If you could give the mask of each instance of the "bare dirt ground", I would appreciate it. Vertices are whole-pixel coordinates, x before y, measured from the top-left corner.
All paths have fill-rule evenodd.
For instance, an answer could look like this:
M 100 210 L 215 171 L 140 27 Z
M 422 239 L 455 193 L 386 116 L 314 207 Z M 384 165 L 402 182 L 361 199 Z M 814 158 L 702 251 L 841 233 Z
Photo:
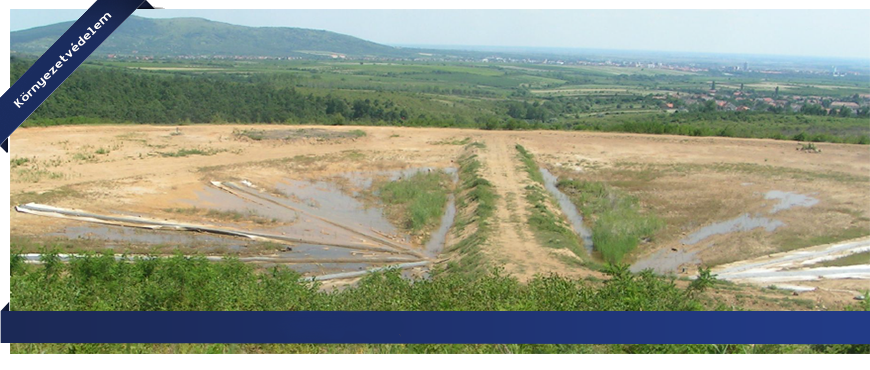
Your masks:
M 667 224 L 651 243 L 643 244 L 627 258 L 632 263 L 673 249 L 693 256 L 684 273 L 674 272 L 681 276 L 691 276 L 700 264 L 713 266 L 870 235 L 870 146 L 819 144 L 823 152 L 810 154 L 794 150 L 797 143 L 784 141 L 571 132 L 493 132 L 476 130 L 415 128 L 240 125 L 155 126 L 151 125 L 101 125 L 18 129 L 11 138 L 11 195 L 13 205 L 30 202 L 91 211 L 104 210 L 176 220 L 221 223 L 222 218 L 197 211 L 169 212 L 188 208 L 209 191 L 209 181 L 249 181 L 268 191 L 283 179 L 342 182 L 341 175 L 351 172 L 375 172 L 421 167 L 452 168 L 464 145 L 452 145 L 467 138 L 487 144 L 480 154 L 484 177 L 491 181 L 498 197 L 493 237 L 482 249 L 492 260 L 505 265 L 507 271 L 525 280 L 537 273 L 553 272 L 573 276 L 596 275 L 591 270 L 565 263 L 557 251 L 539 246 L 527 224 L 528 206 L 523 189 L 531 180 L 519 167 L 514 143 L 521 144 L 558 177 L 607 182 L 638 197 L 643 207 L 659 215 Z M 80 224 L 71 221 L 11 212 L 11 232 L 14 237 L 38 239 Z M 761 228 L 712 235 L 690 245 L 683 242 L 704 227 L 745 215 L 773 219 L 783 224 L 771 232 Z M 240 130 L 291 130 L 318 129 L 342 134 L 289 140 L 257 139 L 237 135 Z M 797 206 L 771 213 L 779 200 L 764 198 L 771 190 L 806 196 L 818 201 L 811 206 Z M 850 293 L 830 293 L 840 288 L 835 281 L 823 280 L 828 291 L 800 293 L 831 302 L 851 300 L 854 280 L 847 287 Z M 251 229 L 260 227 L 254 218 L 243 218 L 235 223 Z M 343 134 L 358 128 L 367 134 L 357 138 Z M 344 184 L 345 190 L 353 192 L 353 184 Z
M 544 274 L 555 272 L 570 276 L 602 275 L 587 269 L 570 268 L 557 258 L 556 253 L 572 253 L 567 251 L 545 248 L 539 245 L 529 227 L 528 220 L 530 203 L 525 198 L 525 186 L 531 183 L 528 174 L 520 169 L 514 142 L 504 135 L 489 135 L 483 139 L 487 146 L 487 150 L 482 151 L 480 156 L 484 166 L 483 176 L 492 183 L 499 197 L 496 203 L 496 228 L 488 250 L 494 260 L 505 265 L 507 271 L 525 280 L 537 274 Z
M 663 264 L 665 272 L 687 277 L 693 276 L 700 265 L 713 266 L 862 237 L 870 234 L 870 148 L 853 145 L 822 144 L 822 153 L 807 153 L 796 150 L 797 143 L 766 140 L 606 134 L 578 134 L 588 140 L 574 140 L 560 133 L 541 132 L 536 135 L 516 137 L 525 147 L 538 155 L 539 160 L 561 178 L 604 182 L 622 189 L 639 198 L 643 209 L 653 212 L 666 222 L 666 227 L 657 234 L 651 243 L 642 244 L 628 258 L 629 263 L 653 262 Z M 809 299 L 820 299 L 819 307 L 850 301 L 859 291 L 870 289 L 867 279 L 823 279 L 802 284 L 821 290 L 799 293 Z M 757 220 L 763 218 L 779 225 L 773 232 L 760 227 L 735 232 L 734 227 L 753 226 L 747 219 Z M 806 197 L 813 201 L 783 208 L 780 200 L 769 196 L 777 194 L 792 197 Z M 698 235 L 719 225 L 722 232 L 703 237 Z

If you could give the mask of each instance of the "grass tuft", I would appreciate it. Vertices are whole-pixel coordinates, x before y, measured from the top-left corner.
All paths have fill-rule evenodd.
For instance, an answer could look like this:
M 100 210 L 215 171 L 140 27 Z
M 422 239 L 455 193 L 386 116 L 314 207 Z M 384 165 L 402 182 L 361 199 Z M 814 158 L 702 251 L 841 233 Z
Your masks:
M 642 239 L 652 240 L 654 234 L 664 226 L 664 222 L 652 214 L 644 213 L 639 204 L 638 199 L 614 187 L 598 182 L 563 180 L 558 183 L 557 187 L 569 196 L 574 204 L 578 207 L 587 219 L 592 221 L 592 236 L 594 248 L 601 253 L 605 260 L 610 263 L 619 263 L 625 255 L 634 250 Z
M 382 201 L 387 207 L 387 212 L 390 218 L 399 219 L 402 227 L 414 233 L 418 233 L 436 226 L 444 212 L 449 188 L 449 177 L 443 172 L 419 172 L 408 178 L 387 183 L 379 189 L 379 195 Z

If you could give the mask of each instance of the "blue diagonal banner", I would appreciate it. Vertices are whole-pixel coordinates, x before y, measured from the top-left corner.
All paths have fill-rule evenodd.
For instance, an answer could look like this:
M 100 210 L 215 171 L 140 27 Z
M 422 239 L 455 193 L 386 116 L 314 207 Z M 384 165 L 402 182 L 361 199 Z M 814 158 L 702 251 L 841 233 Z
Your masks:
M 0 111 L 3 117 L 2 126 L 2 136 L 4 151 L 8 137 L 95 51 L 138 7 L 153 9 L 145 0 L 97 0 L 14 84 L 0 98 Z

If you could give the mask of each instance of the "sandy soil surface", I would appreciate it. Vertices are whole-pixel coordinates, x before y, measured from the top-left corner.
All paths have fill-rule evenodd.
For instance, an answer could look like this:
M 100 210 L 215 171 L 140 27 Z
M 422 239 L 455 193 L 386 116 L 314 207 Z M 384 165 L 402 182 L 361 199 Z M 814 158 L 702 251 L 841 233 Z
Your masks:
M 569 251 L 540 247 L 529 227 L 528 220 L 530 203 L 525 198 L 525 187 L 532 182 L 527 173 L 519 168 L 515 146 L 515 139 L 502 135 L 489 135 L 483 141 L 487 147 L 480 155 L 484 168 L 483 177 L 491 182 L 499 197 L 496 203 L 496 227 L 492 240 L 488 242 L 489 252 L 494 260 L 505 265 L 507 271 L 525 280 L 537 274 L 545 274 L 553 272 L 569 276 L 586 276 L 591 275 L 602 276 L 587 269 L 571 268 L 557 258 L 556 254 L 565 253 L 572 255 Z
M 582 277 L 594 272 L 563 262 L 556 251 L 539 246 L 527 224 L 528 206 L 523 189 L 530 181 L 516 157 L 515 143 L 521 144 L 557 176 L 612 183 L 638 197 L 643 207 L 662 217 L 667 225 L 653 241 L 643 245 L 628 257 L 630 263 L 675 249 L 680 253 L 692 254 L 688 264 L 675 266 L 674 273 L 691 276 L 699 265 L 720 265 L 786 251 L 870 235 L 870 146 L 819 144 L 823 152 L 811 154 L 797 151 L 795 142 L 747 139 L 709 138 L 575 132 L 496 132 L 457 129 L 251 125 L 187 125 L 183 126 L 125 125 L 74 126 L 18 129 L 11 137 L 12 170 L 11 193 L 13 204 L 31 202 L 91 211 L 104 210 L 192 221 L 210 221 L 200 214 L 169 214 L 168 209 L 188 207 L 206 191 L 209 181 L 249 181 L 268 189 L 282 179 L 315 180 L 331 179 L 349 172 L 396 170 L 418 167 L 453 167 L 464 146 L 449 144 L 467 138 L 487 144 L 480 154 L 485 176 L 498 194 L 494 238 L 483 251 L 520 278 L 551 272 Z M 770 232 L 762 228 L 711 235 L 694 244 L 684 242 L 705 227 L 745 215 L 770 218 L 784 224 Z M 12 236 L 40 237 L 76 225 L 70 221 L 12 212 L 11 219 Z M 345 133 L 358 128 L 367 134 L 359 138 L 322 136 L 287 140 L 257 140 L 237 134 L 242 130 L 295 130 L 305 128 Z M 797 206 L 771 213 L 779 200 L 764 198 L 773 190 L 817 199 L 813 206 Z M 837 283 L 823 282 L 835 291 Z M 851 299 L 853 295 L 844 293 L 840 299 Z

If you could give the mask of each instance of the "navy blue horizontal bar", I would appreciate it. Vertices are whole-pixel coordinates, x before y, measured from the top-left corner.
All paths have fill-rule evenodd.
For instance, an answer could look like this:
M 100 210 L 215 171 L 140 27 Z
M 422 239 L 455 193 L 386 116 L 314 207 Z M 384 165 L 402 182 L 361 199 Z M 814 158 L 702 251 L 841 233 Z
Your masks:
M 159 312 L 8 311 L 8 305 L 3 309 L 0 339 L 3 343 L 455 343 L 600 344 L 703 344 L 716 343 L 755 344 L 870 344 L 870 312 L 465 312 L 302 311 L 298 312 Z

